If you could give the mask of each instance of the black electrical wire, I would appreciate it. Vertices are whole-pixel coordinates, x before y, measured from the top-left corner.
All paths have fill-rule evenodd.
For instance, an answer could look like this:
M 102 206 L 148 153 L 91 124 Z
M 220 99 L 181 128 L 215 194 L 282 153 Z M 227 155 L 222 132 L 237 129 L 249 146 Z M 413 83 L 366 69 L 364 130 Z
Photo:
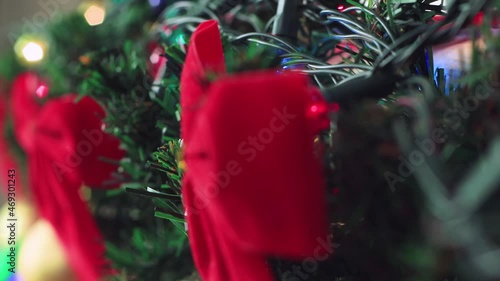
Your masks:
M 280 36 L 291 39 L 296 39 L 299 28 L 299 24 L 298 15 L 299 10 L 300 0 L 278 0 L 278 8 L 272 32 L 275 35 Z
M 345 106 L 365 98 L 382 98 L 391 94 L 399 81 L 404 81 L 403 77 L 396 74 L 398 68 L 404 64 L 415 52 L 424 47 L 453 37 L 490 1 L 488 0 L 475 0 L 473 6 L 472 1 L 460 0 L 456 0 L 451 5 L 447 15 L 443 21 L 430 26 L 424 24 L 404 34 L 388 47 L 391 47 L 384 52 L 376 62 L 373 71 L 369 75 L 359 77 L 338 85 L 324 89 L 323 93 L 327 101 L 331 103 L 338 103 Z M 401 46 L 410 41 L 414 41 L 414 43 L 404 48 L 396 50 Z

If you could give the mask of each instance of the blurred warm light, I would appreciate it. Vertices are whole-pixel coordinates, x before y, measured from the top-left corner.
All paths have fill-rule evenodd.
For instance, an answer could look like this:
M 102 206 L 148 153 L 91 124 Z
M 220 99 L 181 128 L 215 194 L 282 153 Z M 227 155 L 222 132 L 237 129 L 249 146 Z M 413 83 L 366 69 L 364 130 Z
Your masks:
M 106 15 L 105 9 L 103 6 L 96 4 L 91 4 L 86 10 L 84 14 L 84 16 L 88 24 L 91 26 L 99 25 L 103 23 L 105 18 L 105 13 Z
M 84 65 L 86 65 L 90 64 L 91 60 L 91 58 L 89 56 L 83 55 L 79 57 L 79 61 Z
M 33 63 L 41 61 L 44 58 L 45 52 L 44 44 L 27 36 L 22 36 L 15 44 L 14 48 L 18 56 L 26 61 L 26 62 Z
M 19 275 L 19 280 L 28 281 L 76 281 L 75 275 L 69 263 L 68 254 L 63 244 L 60 240 L 52 224 L 43 219 L 40 219 L 32 225 L 25 237 L 20 247 L 16 273 Z
M 25 59 L 29 62 L 34 62 L 39 61 L 43 59 L 44 53 L 43 48 L 38 44 L 34 42 L 30 42 L 22 49 L 22 53 Z

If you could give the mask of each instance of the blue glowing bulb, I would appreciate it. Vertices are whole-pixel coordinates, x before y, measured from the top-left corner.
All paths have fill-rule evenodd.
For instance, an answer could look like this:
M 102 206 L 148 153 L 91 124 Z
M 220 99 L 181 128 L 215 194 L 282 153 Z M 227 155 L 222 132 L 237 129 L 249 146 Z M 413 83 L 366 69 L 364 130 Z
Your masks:
M 160 5 L 161 1 L 162 0 L 149 0 L 149 4 L 153 7 L 156 7 Z

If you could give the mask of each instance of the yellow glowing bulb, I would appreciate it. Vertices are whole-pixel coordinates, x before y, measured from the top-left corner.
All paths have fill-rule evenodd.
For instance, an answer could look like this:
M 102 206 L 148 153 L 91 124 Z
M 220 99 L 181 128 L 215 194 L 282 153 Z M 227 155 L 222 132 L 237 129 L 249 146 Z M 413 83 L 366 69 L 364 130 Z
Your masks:
M 29 42 L 23 47 L 22 52 L 23 57 L 29 62 L 36 62 L 42 60 L 44 56 L 44 51 L 42 47 L 38 44 L 33 42 Z
M 97 5 L 90 5 L 86 10 L 84 14 L 84 16 L 87 22 L 90 26 L 93 26 L 101 24 L 104 22 L 106 12 L 105 11 L 104 7 Z
M 43 219 L 40 219 L 32 225 L 25 237 L 19 251 L 19 256 L 17 264 L 17 273 L 21 280 L 32 281 L 73 281 L 77 280 L 69 262 L 68 255 L 69 253 L 64 246 L 51 223 Z

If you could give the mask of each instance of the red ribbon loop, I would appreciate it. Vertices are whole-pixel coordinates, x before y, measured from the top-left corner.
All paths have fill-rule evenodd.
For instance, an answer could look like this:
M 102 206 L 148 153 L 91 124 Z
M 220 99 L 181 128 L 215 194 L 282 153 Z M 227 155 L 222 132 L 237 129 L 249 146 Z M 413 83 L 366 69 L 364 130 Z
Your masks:
M 200 25 L 192 37 L 181 81 L 181 100 L 182 110 L 181 127 L 186 146 L 185 151 L 187 167 L 183 187 L 184 201 L 187 211 L 188 233 L 195 261 L 203 280 L 212 281 L 252 280 L 269 281 L 274 280 L 266 264 L 268 256 L 298 259 L 312 256 L 319 245 L 317 240 L 326 238 L 327 230 L 324 185 L 319 161 L 314 157 L 313 146 L 315 134 L 309 119 L 308 107 L 311 102 L 311 89 L 305 76 L 291 73 L 278 74 L 275 70 L 241 74 L 219 78 L 206 87 L 200 82 L 209 73 L 215 71 L 219 74 L 224 74 L 222 47 L 217 22 L 209 21 Z M 201 154 L 208 156 L 204 158 L 188 156 Z M 197 104 L 196 110 L 191 109 Z
M 41 84 L 39 78 L 34 74 L 21 74 L 14 82 L 12 95 L 15 130 L 18 139 L 27 154 L 32 192 L 40 216 L 51 223 L 67 252 L 70 263 L 79 281 L 99 281 L 109 270 L 109 263 L 105 258 L 105 249 L 102 236 L 86 204 L 81 197 L 79 191 L 82 184 L 94 187 L 104 187 L 103 182 L 110 178 L 112 172 L 118 169 L 116 165 L 101 161 L 102 157 L 117 161 L 121 159 L 124 153 L 119 148 L 119 141 L 113 136 L 107 134 L 101 130 L 104 111 L 97 102 L 87 96 L 76 102 L 77 96 L 72 94 L 50 100 L 43 106 L 37 104 L 35 92 Z

